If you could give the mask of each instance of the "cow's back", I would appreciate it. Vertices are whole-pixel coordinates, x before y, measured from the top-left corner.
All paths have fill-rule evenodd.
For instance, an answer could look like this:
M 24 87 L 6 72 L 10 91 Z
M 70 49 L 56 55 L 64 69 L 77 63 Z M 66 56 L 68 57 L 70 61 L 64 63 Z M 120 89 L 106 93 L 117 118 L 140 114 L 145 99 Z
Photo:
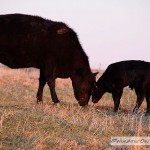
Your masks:
M 56 22 L 49 20 L 44 19 L 40 17 L 27 15 L 17 14 L 12 14 L 8 15 L 0 15 L 0 62 L 12 68 L 25 68 L 29 67 L 44 68 L 55 68 L 55 72 L 59 77 L 68 76 L 65 74 L 69 74 L 79 68 L 80 69 L 84 68 L 87 72 L 91 72 L 89 65 L 88 58 L 81 46 L 79 42 L 78 38 L 75 32 L 65 24 L 61 22 Z
M 43 18 L 26 15 L 16 14 L 11 14 L 9 15 L 1 15 L 0 18 L 0 62 L 10 67 L 15 68 L 38 67 L 38 62 L 37 62 L 40 55 L 40 50 L 39 50 L 37 41 L 41 41 L 37 39 L 41 38 L 41 40 L 43 35 L 44 37 L 44 34 L 42 34 L 42 29 L 43 31 L 45 27 Z

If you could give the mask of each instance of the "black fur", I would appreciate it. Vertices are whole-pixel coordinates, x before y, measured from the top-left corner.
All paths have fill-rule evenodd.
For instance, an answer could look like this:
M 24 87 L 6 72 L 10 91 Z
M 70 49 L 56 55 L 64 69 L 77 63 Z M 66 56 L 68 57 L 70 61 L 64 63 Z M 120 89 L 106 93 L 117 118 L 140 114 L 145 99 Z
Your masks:
M 77 36 L 75 32 L 65 24 L 61 22 L 56 22 L 44 19 L 40 17 L 20 14 L 9 14 L 7 15 L 0 15 L 0 62 L 12 68 L 21 68 L 34 67 L 40 69 L 39 88 L 37 94 L 37 101 L 42 101 L 43 89 L 46 83 L 49 85 L 53 102 L 55 103 L 59 102 L 58 98 L 55 91 L 55 79 L 59 77 L 60 78 L 66 78 L 70 77 L 73 85 L 75 96 L 81 106 L 88 104 L 89 99 L 91 94 L 92 87 L 95 80 L 90 68 L 88 58 L 81 46 Z
M 144 98 L 145 97 L 146 97 L 147 105 L 147 113 L 150 113 L 150 63 L 148 62 L 136 60 L 132 60 L 128 61 L 123 61 L 119 62 L 109 65 L 105 72 L 103 74 L 98 80 L 97 82 L 98 92 L 94 93 L 92 98 L 94 103 L 98 102 L 101 98 L 105 92 L 113 93 L 112 94 L 114 102 L 114 111 L 118 111 L 119 105 L 120 103 L 120 99 L 122 95 L 123 89 L 124 87 L 128 86 L 132 89 L 136 89 L 135 90 L 137 97 L 137 101 L 134 111 L 137 111 L 140 106 L 141 105 Z

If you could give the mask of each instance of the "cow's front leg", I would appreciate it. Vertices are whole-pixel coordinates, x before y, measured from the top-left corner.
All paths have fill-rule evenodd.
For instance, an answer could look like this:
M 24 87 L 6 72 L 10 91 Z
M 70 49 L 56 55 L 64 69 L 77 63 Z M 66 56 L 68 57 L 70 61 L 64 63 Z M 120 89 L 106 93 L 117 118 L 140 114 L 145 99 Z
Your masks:
M 120 104 L 120 99 L 122 95 L 123 89 L 118 89 L 120 90 L 117 89 L 115 90 L 113 90 L 112 95 L 114 103 L 114 112 L 117 112 Z
M 37 103 L 42 101 L 43 93 L 43 89 L 46 83 L 45 75 L 44 74 L 42 70 L 40 68 L 40 73 L 39 82 L 39 86 L 37 94 Z
M 47 82 L 48 85 L 50 89 L 52 101 L 55 103 L 53 104 L 58 103 L 60 102 L 56 94 L 55 87 L 55 79 L 51 78 L 49 78 Z

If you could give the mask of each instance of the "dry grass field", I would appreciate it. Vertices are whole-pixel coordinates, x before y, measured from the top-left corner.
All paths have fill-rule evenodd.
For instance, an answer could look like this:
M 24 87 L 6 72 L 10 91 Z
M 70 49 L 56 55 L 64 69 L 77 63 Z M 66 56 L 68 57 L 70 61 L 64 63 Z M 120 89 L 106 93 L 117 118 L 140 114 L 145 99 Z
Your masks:
M 49 149 L 52 150 L 115 150 L 125 149 L 130 150 L 148 150 L 149 146 L 111 146 L 110 143 L 111 137 L 116 136 L 150 136 L 150 117 L 144 115 L 146 104 L 145 100 L 140 109 L 139 114 L 132 116 L 131 111 L 135 104 L 136 97 L 133 91 L 128 90 L 130 89 L 125 89 L 121 101 L 121 107 L 118 113 L 113 113 L 113 102 L 110 94 L 105 94 L 99 103 L 94 107 L 90 105 L 84 108 L 80 107 L 74 97 L 71 82 L 69 79 L 65 80 L 57 79 L 56 89 L 58 96 L 61 101 L 60 105 L 55 106 L 52 102 L 49 91 L 48 86 L 45 87 L 43 97 L 44 102 L 40 105 L 36 105 L 36 94 L 38 86 L 38 80 L 39 74 L 38 70 L 30 69 L 22 70 L 24 69 L 12 70 L 1 66 L 0 71 L 0 149 L 4 150 L 7 149 L 16 149 L 20 150 L 24 149 L 45 150 Z

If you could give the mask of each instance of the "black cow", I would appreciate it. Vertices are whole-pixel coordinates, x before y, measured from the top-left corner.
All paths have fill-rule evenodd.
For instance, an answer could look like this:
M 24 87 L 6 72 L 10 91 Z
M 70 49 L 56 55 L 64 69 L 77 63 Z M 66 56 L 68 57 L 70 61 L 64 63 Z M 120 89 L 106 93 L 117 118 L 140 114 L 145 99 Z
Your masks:
M 44 19 L 40 17 L 36 16 L 27 15 L 19 14 L 9 14 L 7 15 L 0 15 L 0 62 L 6 65 L 11 68 L 25 68 L 32 67 L 39 68 L 40 70 L 39 86 L 37 94 L 37 102 L 42 101 L 43 89 L 46 83 L 47 83 L 50 89 L 52 99 L 54 103 L 58 103 L 59 101 L 55 91 L 55 79 L 59 77 L 60 78 L 71 78 L 75 96 L 81 106 L 87 105 L 94 85 L 95 79 L 91 71 L 89 64 L 88 58 L 79 42 L 78 38 L 75 32 L 65 24 L 61 22 L 56 22 Z
M 124 86 L 125 87 L 128 86 L 132 89 L 136 89 L 135 90 L 137 96 L 137 100 L 136 105 L 133 111 L 136 112 L 141 105 L 144 98 L 145 97 L 146 97 L 147 105 L 147 113 L 150 113 L 150 63 L 148 62 L 136 60 L 132 60 L 128 61 L 123 61 L 119 62 L 109 65 L 105 72 L 102 75 L 98 80 L 97 82 L 98 92 L 95 92 L 92 97 L 92 101 L 95 103 L 97 103 L 101 98 L 105 92 L 113 93 L 112 94 L 112 95 L 114 103 L 114 111 L 118 111 L 118 108 L 120 103 L 120 99 L 122 95 Z

